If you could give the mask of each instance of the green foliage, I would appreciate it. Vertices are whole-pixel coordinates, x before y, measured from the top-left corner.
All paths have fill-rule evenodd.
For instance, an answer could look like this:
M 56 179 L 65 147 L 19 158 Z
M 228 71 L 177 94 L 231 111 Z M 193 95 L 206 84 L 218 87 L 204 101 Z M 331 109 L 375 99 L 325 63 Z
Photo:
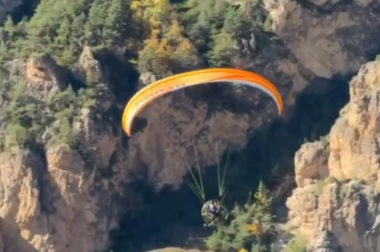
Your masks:
M 98 83 L 93 83 L 92 85 L 86 88 L 81 89 L 76 94 L 70 86 L 66 90 L 55 95 L 49 105 L 51 111 L 53 112 L 55 120 L 59 123 L 55 133 L 52 137 L 49 142 L 49 146 L 53 146 L 60 143 L 65 143 L 74 149 L 77 145 L 76 134 L 72 129 L 75 118 L 80 115 L 83 108 L 95 108 L 98 100 L 109 92 L 108 88 L 104 84 Z
M 4 24 L 3 28 L 5 33 L 8 40 L 12 41 L 16 39 L 15 37 L 16 33 L 16 26 L 13 21 L 11 17 L 9 16 L 8 16 Z
M 95 0 L 91 6 L 88 16 L 88 21 L 86 24 L 85 28 L 86 38 L 88 42 L 92 45 L 96 45 L 101 39 L 103 35 L 103 31 L 106 18 L 107 18 L 107 14 L 106 9 L 107 11 L 110 5 L 110 1 L 99 0 Z
M 256 204 L 259 211 L 259 212 L 264 213 L 270 213 L 271 210 L 270 209 L 272 201 L 272 199 L 270 196 L 270 192 L 262 181 L 260 181 L 257 192 L 255 194 Z M 266 215 L 261 217 L 269 217 L 270 219 L 263 220 L 270 222 L 272 217 L 270 215 Z
M 138 63 L 139 70 L 143 72 L 148 71 L 152 72 L 159 77 L 163 77 L 174 73 L 181 72 L 185 70 L 189 70 L 194 68 L 200 64 L 196 51 L 191 42 L 183 36 L 183 31 L 181 26 L 174 19 L 171 23 L 163 38 L 153 36 L 149 39 L 145 41 L 144 47 L 141 51 L 139 56 Z
M 72 129 L 72 124 L 67 118 L 63 118 L 58 122 L 60 122 L 59 131 L 57 136 L 60 141 L 60 142 L 68 144 L 71 147 L 73 147 L 75 142 L 75 138 Z
M 42 54 L 47 53 L 55 57 L 60 64 L 65 65 L 69 65 L 76 62 L 84 44 L 96 47 L 105 48 L 113 48 L 117 47 L 122 49 L 128 44 L 130 44 L 131 36 L 135 34 L 136 27 L 131 17 L 131 13 L 129 9 L 129 1 L 125 0 L 80 0 L 76 1 L 66 0 L 57 1 L 47 0 L 41 0 L 34 15 L 29 22 L 23 21 L 15 25 L 9 17 L 0 31 L 0 52 L 5 51 L 13 57 L 18 56 L 28 57 L 32 54 Z
M 206 244 L 208 248 L 219 251 L 237 251 L 243 248 L 251 248 L 251 251 L 270 251 L 270 243 L 267 238 L 273 231 L 273 217 L 270 209 L 272 200 L 269 195 L 269 191 L 261 181 L 258 189 L 254 196 L 255 202 L 251 203 L 252 200 L 250 196 L 247 202 L 243 207 L 235 206 L 233 210 L 231 211 L 232 219 L 229 225 L 223 226 L 219 226 L 215 232 L 211 236 L 206 239 Z
M 21 54 L 22 50 L 25 45 L 25 39 L 27 32 L 26 33 L 25 21 L 19 22 L 18 24 L 14 24 L 11 18 L 9 16 L 3 26 L 4 27 L 0 27 L 0 50 L 5 52 L 1 57 L 2 60 L 9 60 Z
M 4 132 L 0 133 L 0 151 L 4 151 L 5 150 L 6 142 L 6 137 Z
M 4 63 L 7 58 L 6 53 L 7 55 L 7 48 L 4 41 L 0 39 L 0 64 L 4 64 Z
M 104 96 L 109 92 L 108 88 L 105 84 L 99 83 L 97 83 L 93 85 L 84 89 L 79 90 L 79 99 L 80 107 L 87 108 L 92 108 L 96 106 L 99 99 Z
M 51 0 L 41 0 L 34 15 L 29 22 L 23 21 L 15 25 L 9 17 L 0 31 L 0 61 L 9 54 L 26 57 L 32 54 L 49 54 L 55 57 L 59 64 L 69 66 L 76 62 L 84 44 L 90 45 L 95 48 L 129 49 L 140 50 L 138 64 L 140 71 L 150 71 L 161 77 L 169 74 L 197 68 L 203 62 L 216 66 L 228 66 L 239 53 L 241 38 L 261 28 L 266 19 L 266 15 L 258 1 L 242 1 L 242 6 L 236 6 L 225 0 L 188 0 L 181 4 L 181 12 L 177 12 L 179 4 L 171 4 L 169 0 L 80 0 L 76 1 L 66 0 L 57 1 Z M 144 43 L 143 38 L 149 38 Z
M 241 44 L 242 39 L 252 37 L 259 33 L 264 33 L 270 30 L 270 19 L 262 5 L 262 0 L 246 0 L 235 3 L 225 0 L 188 0 L 183 5 L 184 13 L 181 17 L 191 39 L 197 47 L 198 51 L 202 54 L 202 58 L 208 58 L 211 65 L 216 66 L 227 66 L 232 65 L 233 59 L 238 56 L 241 51 L 245 49 L 243 44 Z
M 329 183 L 329 180 L 327 179 L 322 179 L 324 180 L 319 180 L 315 185 L 315 191 L 317 195 L 321 195 L 325 186 Z
M 244 30 L 244 28 L 249 28 L 248 24 L 243 15 L 241 15 L 241 10 L 233 8 L 228 8 L 226 14 L 225 12 L 225 17 L 223 26 L 223 30 L 228 33 L 232 34 L 237 35 L 241 34 Z
M 23 146 L 27 143 L 33 139 L 33 138 L 26 128 L 20 125 L 21 124 L 10 123 L 7 127 L 5 133 L 6 136 L 5 141 L 5 148 L 10 148 L 16 146 Z
M 115 43 L 122 41 L 127 38 L 128 30 L 128 24 L 130 12 L 129 7 L 126 0 L 115 0 L 112 1 L 108 10 L 107 16 L 105 19 L 103 34 L 104 39 L 107 46 L 111 46 Z
M 61 143 L 65 143 L 73 148 L 77 145 L 76 134 L 73 130 L 73 123 L 75 119 L 81 112 L 82 108 L 95 108 L 98 103 L 98 100 L 109 92 L 107 86 L 97 83 L 92 83 L 86 88 L 82 88 L 77 94 L 70 86 L 65 90 L 54 95 L 50 102 L 38 100 L 28 95 L 26 84 L 22 81 L 16 81 L 18 78 L 10 78 L 1 70 L 0 76 L 5 76 L 0 83 L 0 101 L 9 101 L 4 114 L 4 119 L 6 126 L 4 132 L 0 132 L 0 149 L 7 149 L 16 146 L 23 147 L 34 142 L 42 143 L 42 136 L 46 130 L 53 130 L 53 134 L 50 134 L 48 141 L 49 146 L 55 145 Z
M 251 252 L 268 252 L 271 250 L 267 250 L 269 249 L 265 246 L 260 244 L 254 244 L 251 249 Z
M 18 82 L 14 84 L 13 89 L 6 85 L 2 85 L 2 97 L 10 101 L 5 112 L 5 121 L 7 125 L 5 131 L 3 146 L 7 148 L 15 146 L 22 146 L 36 140 L 42 133 L 44 129 L 44 125 L 50 123 L 51 117 L 46 113 L 46 109 L 43 103 L 29 96 L 24 94 L 25 88 L 25 84 L 22 82 Z
M 289 242 L 289 243 L 286 247 L 284 251 L 285 252 L 306 252 L 307 246 L 307 242 L 305 238 L 302 235 L 298 234 Z
M 58 113 L 65 110 L 66 109 L 75 104 L 76 96 L 76 95 L 73 89 L 69 86 L 65 91 L 58 93 L 53 97 L 51 102 L 50 104 L 50 108 L 53 113 Z
M 231 34 L 225 33 L 221 33 L 215 36 L 215 43 L 210 53 L 210 61 L 212 65 L 217 66 L 227 66 L 231 65 L 231 59 L 238 53 L 238 49 L 236 43 Z

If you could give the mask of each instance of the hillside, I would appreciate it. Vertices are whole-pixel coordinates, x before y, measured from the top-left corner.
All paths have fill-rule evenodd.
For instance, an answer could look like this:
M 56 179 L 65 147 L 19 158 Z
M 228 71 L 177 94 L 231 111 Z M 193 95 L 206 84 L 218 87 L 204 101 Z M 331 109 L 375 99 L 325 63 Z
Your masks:
M 44 0 L 31 2 L 21 1 L 0 1 L 0 142 L 0 251 L 8 252 L 39 251 L 137 251 L 163 246 L 198 246 L 200 242 L 190 242 L 191 235 L 203 237 L 211 233 L 202 231 L 198 204 L 183 183 L 188 173 L 184 158 L 193 166 L 199 161 L 207 177 L 209 168 L 222 159 L 229 146 L 233 146 L 232 171 L 228 184 L 231 194 L 227 204 L 244 203 L 250 191 L 256 190 L 260 181 L 264 181 L 272 192 L 275 222 L 287 222 L 294 232 L 311 242 L 308 247 L 322 251 L 357 251 L 375 251 L 379 236 L 376 229 L 377 201 L 379 191 L 377 149 L 377 103 L 378 61 L 371 62 L 379 52 L 380 6 L 376 0 L 298 0 L 77 0 Z M 276 84 L 284 99 L 286 110 L 282 117 L 276 117 L 273 105 L 259 93 L 226 92 L 204 89 L 164 97 L 143 113 L 144 119 L 137 133 L 130 138 L 122 131 L 120 121 L 125 104 L 136 91 L 155 80 L 177 73 L 208 67 L 236 67 L 260 73 Z M 289 219 L 284 203 L 289 195 Z M 187 198 L 181 207 L 174 203 Z M 270 243 L 276 243 L 276 238 L 270 237 Z M 364 233 L 369 240 L 361 241 Z M 178 230 L 178 237 L 170 238 Z

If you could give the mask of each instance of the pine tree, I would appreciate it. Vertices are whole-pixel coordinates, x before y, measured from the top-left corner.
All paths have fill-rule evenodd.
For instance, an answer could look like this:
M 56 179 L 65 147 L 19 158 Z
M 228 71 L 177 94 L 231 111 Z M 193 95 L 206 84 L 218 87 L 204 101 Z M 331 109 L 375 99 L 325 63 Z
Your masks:
M 58 93 L 54 96 L 50 104 L 50 108 L 53 113 L 57 113 L 61 112 L 66 109 L 68 109 L 71 105 L 75 105 L 76 99 L 76 95 L 74 91 L 70 85 L 65 91 Z
M 87 42 L 91 45 L 99 45 L 99 42 L 102 41 L 103 30 L 105 22 L 106 19 L 108 14 L 107 12 L 110 4 L 110 0 L 95 0 L 92 5 L 89 11 L 88 20 L 85 27 L 85 34 Z
M 108 10 L 107 17 L 105 20 L 103 34 L 107 46 L 111 46 L 115 43 L 119 42 L 120 43 L 125 39 L 127 35 L 127 31 L 128 19 L 130 14 L 126 0 L 113 0 Z
M 210 53 L 210 61 L 213 66 L 230 66 L 233 58 L 238 54 L 238 49 L 236 45 L 236 42 L 232 35 L 228 33 L 221 33 L 214 37 L 214 44 Z
M 68 16 L 64 17 L 57 32 L 56 42 L 57 44 L 60 48 L 64 48 L 68 46 L 69 45 L 69 41 L 71 38 L 71 23 L 68 17 L 66 17 Z
M 4 41 L 2 40 L 0 40 L 0 65 L 3 65 L 4 61 L 7 59 L 7 50 L 8 52 L 7 46 L 6 46 Z
M 270 212 L 271 202 L 272 204 L 272 199 L 270 196 L 270 192 L 262 181 L 260 181 L 257 192 L 256 191 L 255 195 L 256 202 L 262 209 L 263 210 L 267 212 Z
M 3 28 L 6 33 L 6 40 L 11 41 L 13 41 L 15 33 L 16 27 L 15 29 L 15 25 L 11 17 L 9 16 L 8 16 L 4 24 L 4 28 Z
M 85 33 L 83 29 L 83 28 L 85 25 L 86 21 L 86 17 L 84 13 L 81 13 L 81 14 L 74 17 L 72 24 L 71 31 L 72 29 L 71 38 L 71 42 L 75 47 L 78 50 L 83 46 L 85 38 Z
M 60 122 L 59 131 L 57 136 L 61 143 L 62 142 L 67 144 L 71 147 L 73 147 L 75 140 L 73 132 L 71 123 L 70 123 L 69 119 L 65 118 L 62 118 Z

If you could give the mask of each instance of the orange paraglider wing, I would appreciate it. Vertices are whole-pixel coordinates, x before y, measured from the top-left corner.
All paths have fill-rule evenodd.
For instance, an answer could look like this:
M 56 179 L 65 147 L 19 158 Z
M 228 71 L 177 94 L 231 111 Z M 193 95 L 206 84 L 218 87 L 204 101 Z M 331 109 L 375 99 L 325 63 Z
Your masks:
M 210 69 L 199 70 L 187 72 L 168 77 L 155 82 L 138 91 L 129 101 L 124 110 L 122 120 L 122 126 L 127 135 L 131 136 L 132 132 L 132 125 L 135 117 L 140 112 L 148 105 L 157 98 L 174 91 L 186 87 L 211 83 L 216 82 L 236 82 L 257 88 L 266 93 L 273 99 L 276 105 L 280 115 L 283 110 L 283 102 L 280 94 L 276 87 L 270 81 L 259 75 L 254 73 L 242 70 L 230 68 L 208 68 Z

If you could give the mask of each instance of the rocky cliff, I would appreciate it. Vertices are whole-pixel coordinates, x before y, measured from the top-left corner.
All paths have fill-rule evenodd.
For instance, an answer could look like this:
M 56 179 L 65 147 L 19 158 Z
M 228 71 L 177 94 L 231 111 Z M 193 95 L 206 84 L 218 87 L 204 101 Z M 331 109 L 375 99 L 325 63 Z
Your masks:
M 332 128 L 330 134 L 320 141 L 306 144 L 296 153 L 295 162 L 297 187 L 287 202 L 290 211 L 289 216 L 289 227 L 294 228 L 310 241 L 309 245 L 310 251 L 359 251 L 378 252 L 380 245 L 380 191 L 379 180 L 380 170 L 378 141 L 380 133 L 379 129 L 380 61 L 374 61 L 361 66 L 359 73 L 350 81 L 350 102 L 341 110 L 341 114 Z
M 305 87 L 310 80 L 316 77 L 331 78 L 335 76 L 343 76 L 354 74 L 362 64 L 366 62 L 378 52 L 380 48 L 377 42 L 377 32 L 380 28 L 379 7 L 378 1 L 362 0 L 349 1 L 339 0 L 326 1 L 308 0 L 293 1 L 289 0 L 264 0 L 263 2 L 271 18 L 271 25 L 272 29 L 290 51 L 292 55 L 282 62 L 278 62 L 278 68 L 284 70 L 292 80 L 292 97 Z
M 117 227 L 119 216 L 137 211 L 144 204 L 140 194 L 128 188 L 128 183 L 140 178 L 158 190 L 164 185 L 179 186 L 186 172 L 185 160 L 192 165 L 196 164 L 197 156 L 201 165 L 216 162 L 224 152 L 227 142 L 237 148 L 243 148 L 251 131 L 269 121 L 275 112 L 273 103 L 266 102 L 266 98 L 257 93 L 253 97 L 251 106 L 258 106 L 257 110 L 240 113 L 218 110 L 210 116 L 210 105 L 200 100 L 195 100 L 184 94 L 166 97 L 144 112 L 142 116 L 149 119 L 147 124 L 126 143 L 125 133 L 121 130 L 119 118 L 114 119 L 115 97 L 110 94 L 102 99 L 99 106 L 81 109 L 79 114 L 74 117 L 73 130 L 77 144 L 76 148 L 69 144 L 51 141 L 62 122 L 58 120 L 45 130 L 42 136 L 43 145 L 28 145 L 23 148 L 15 147 L 3 151 L 0 155 L 1 194 L 0 207 L 0 230 L 7 230 L 3 237 L 5 251 L 94 251 L 109 246 L 109 232 Z M 24 92 L 39 101 L 49 103 L 53 97 L 68 88 L 71 72 L 57 65 L 53 59 L 45 56 L 31 58 L 26 63 L 13 62 L 27 82 Z M 85 47 L 76 68 L 78 78 L 86 78 L 90 76 L 98 80 L 106 79 L 101 69 L 101 63 L 95 59 L 90 49 Z M 247 92 L 236 92 L 237 97 L 227 97 L 228 101 L 234 99 L 236 104 Z M 265 113 L 268 117 L 258 120 L 259 113 Z M 5 137 L 7 143 L 9 137 Z
M 101 99 L 97 106 L 80 110 L 73 123 L 73 131 L 80 145 L 75 147 L 62 143 L 50 145 L 49 141 L 63 122 L 58 119 L 42 133 L 42 145 L 8 149 L 0 154 L 0 251 L 80 251 L 87 252 L 108 248 L 110 231 L 117 227 L 121 215 L 133 215 L 144 207 L 144 200 L 140 194 L 129 187 L 131 182 L 141 179 L 158 190 L 165 185 L 179 187 L 186 173 L 185 158 L 193 166 L 198 158 L 202 165 L 216 163 L 229 143 L 237 149 L 244 148 L 253 131 L 274 118 L 274 106 L 258 94 L 247 97 L 244 92 L 235 93 L 236 104 L 241 108 L 240 100 L 248 100 L 255 110 L 242 110 L 220 109 L 220 104 L 183 93 L 161 99 L 142 114 L 146 120 L 130 140 L 120 129 L 120 112 L 127 101 L 118 102 L 117 91 Z M 303 146 L 296 156 L 296 178 L 299 187 L 288 201 L 291 224 L 313 240 L 312 246 L 322 250 L 339 245 L 344 249 L 374 248 L 379 241 L 376 235 L 377 194 L 380 190 L 377 166 L 377 117 L 376 68 L 378 62 L 365 65 L 351 85 L 352 99 L 333 129 L 328 140 Z M 255 55 L 246 55 L 235 65 L 262 73 L 279 85 L 290 107 L 297 95 L 309 82 L 318 77 L 329 78 L 353 73 L 379 49 L 376 35 L 380 29 L 379 8 L 377 1 L 313 1 L 265 0 L 265 5 L 272 19 L 272 28 L 278 37 Z M 13 62 L 14 68 L 27 83 L 24 91 L 38 101 L 47 102 L 55 95 L 63 92 L 70 86 L 74 88 L 73 82 L 104 82 L 111 86 L 115 82 L 114 67 L 94 56 L 88 47 L 83 47 L 82 55 L 76 65 L 69 69 L 59 66 L 52 57 L 32 57 L 24 61 Z M 117 78 L 117 82 L 128 85 L 127 81 Z M 338 180 L 320 181 L 332 176 Z M 1 125 L 5 123 L 0 115 Z
M 109 231 L 116 226 L 117 209 L 113 206 L 120 192 L 115 188 L 120 186 L 120 181 L 103 179 L 99 174 L 99 170 L 113 172 L 124 167 L 123 161 L 115 158 L 116 147 L 121 145 L 120 138 L 104 125 L 100 126 L 96 123 L 96 116 L 93 110 L 83 108 L 74 125 L 79 140 L 92 146 L 92 150 L 75 149 L 64 143 L 50 145 L 46 143 L 53 133 L 54 128 L 50 128 L 45 131 L 43 138 L 46 145 L 34 145 L 22 148 L 14 147 L 0 153 L 0 175 L 1 179 L 0 192 L 0 228 L 4 232 L 2 245 L 6 251 L 93 251 L 107 246 Z M 61 91 L 68 86 L 61 77 L 65 75 L 51 58 L 35 58 L 30 60 L 23 66 L 24 77 L 28 82 L 25 92 L 42 101 L 48 101 L 54 93 Z M 125 182 L 120 172 L 118 172 L 118 180 Z M 94 155 L 90 164 L 90 155 Z M 60 125 L 59 120 L 54 125 Z
M 380 24 L 380 19 L 378 14 L 379 8 L 379 3 L 375 0 L 356 0 L 352 1 L 336 0 L 304 0 L 300 1 L 284 0 L 265 0 L 264 3 L 269 12 L 272 19 L 272 28 L 276 33 L 284 42 L 298 60 L 303 67 L 317 76 L 329 78 L 337 74 L 343 75 L 356 72 L 360 65 L 366 62 L 369 56 L 374 55 L 379 49 L 378 43 L 374 43 L 377 39 L 375 33 L 379 30 Z M 362 45 L 359 47 L 354 45 Z

